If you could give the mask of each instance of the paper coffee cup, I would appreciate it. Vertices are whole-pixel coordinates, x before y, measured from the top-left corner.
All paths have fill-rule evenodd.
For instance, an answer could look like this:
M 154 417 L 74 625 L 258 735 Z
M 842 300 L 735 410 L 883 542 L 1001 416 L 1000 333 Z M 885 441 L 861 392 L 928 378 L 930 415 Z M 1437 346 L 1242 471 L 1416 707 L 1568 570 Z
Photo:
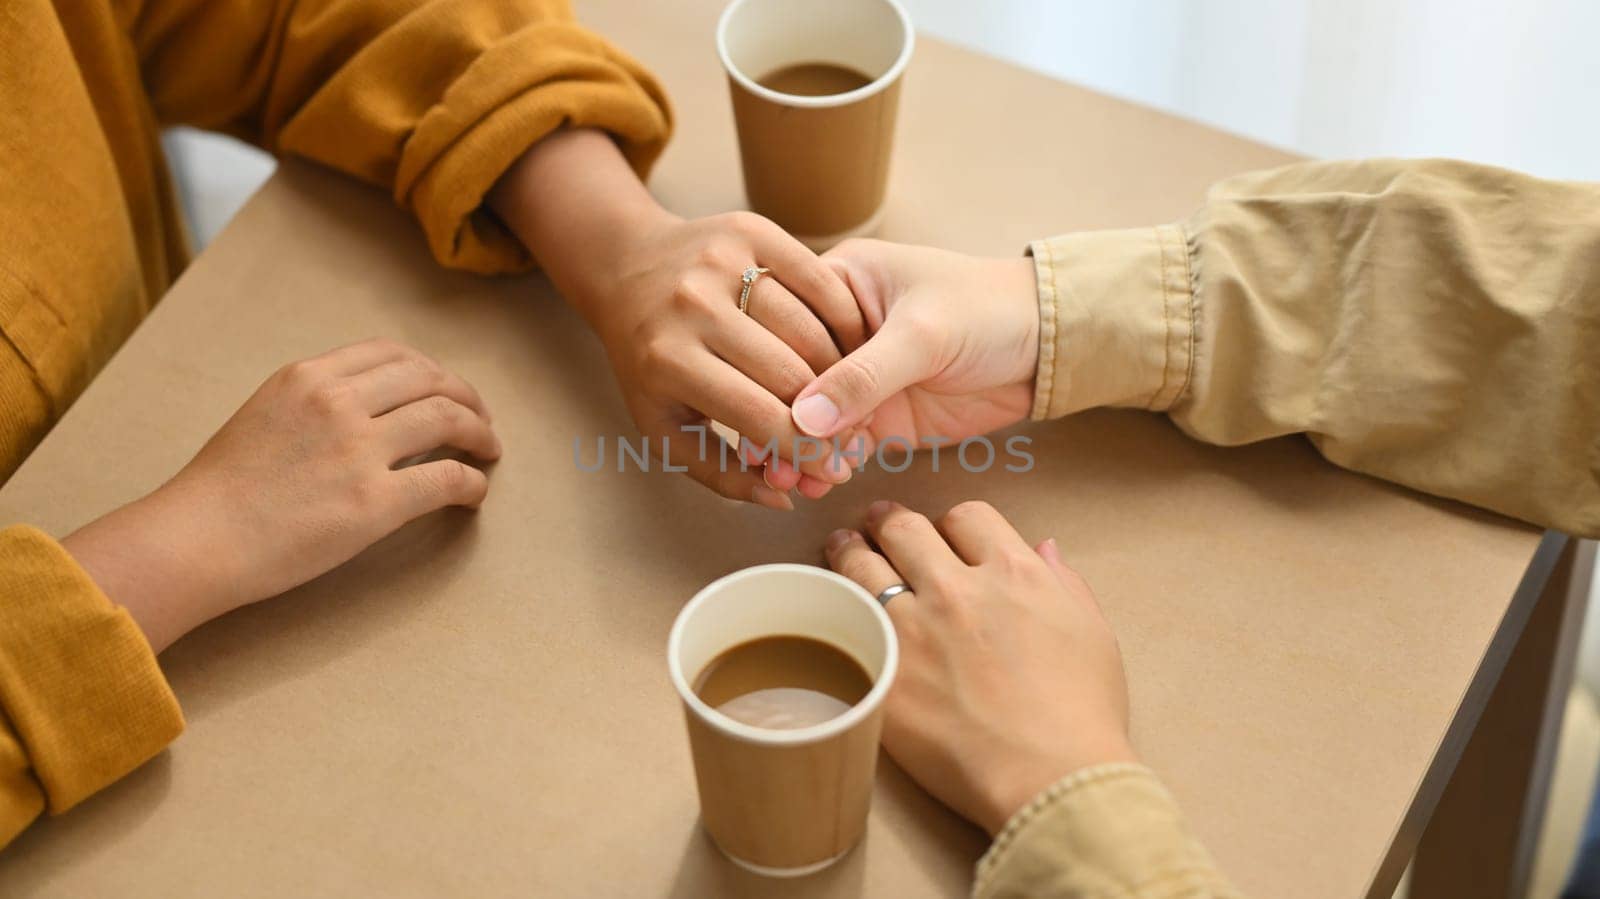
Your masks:
M 883 703 L 897 669 L 898 646 L 890 620 L 874 597 L 852 581 L 824 569 L 798 564 L 770 564 L 737 571 L 706 586 L 681 611 L 669 635 L 669 670 L 685 710 L 704 826 L 720 850 L 739 865 L 766 876 L 798 876 L 820 870 L 846 854 L 865 832 L 879 748 Z M 734 719 L 710 707 L 693 689 L 700 674 L 726 650 L 769 636 L 800 636 L 822 641 L 854 658 L 873 682 L 866 696 L 837 717 L 808 727 L 785 730 L 759 728 Z
M 846 238 L 874 233 L 882 217 L 901 78 L 912 54 L 915 39 L 910 19 L 897 0 L 733 0 L 723 13 L 717 29 L 718 52 L 729 79 L 747 196 L 753 210 L 771 219 L 817 251 Z M 846 67 L 872 80 L 863 87 L 823 97 L 778 93 L 759 82 L 781 68 L 807 63 L 824 63 Z

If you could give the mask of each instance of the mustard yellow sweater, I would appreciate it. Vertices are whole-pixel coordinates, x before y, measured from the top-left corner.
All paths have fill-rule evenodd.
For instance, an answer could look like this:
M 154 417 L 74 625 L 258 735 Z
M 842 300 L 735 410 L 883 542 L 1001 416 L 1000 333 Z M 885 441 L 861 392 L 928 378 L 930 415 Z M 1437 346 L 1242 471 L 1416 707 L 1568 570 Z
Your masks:
M 565 0 L 9 0 L 0 4 L 0 481 L 6 480 L 164 292 L 187 261 L 186 239 L 158 138 L 161 126 L 183 123 L 233 134 L 276 153 L 307 157 L 392 191 L 395 201 L 416 216 L 441 263 L 482 272 L 518 270 L 531 264 L 522 246 L 481 206 L 482 196 L 511 162 L 541 137 L 564 124 L 610 131 L 641 172 L 655 159 L 671 128 L 660 87 L 636 63 L 575 23 Z M 0 531 L 0 846 L 46 809 L 61 812 L 158 753 L 183 728 L 179 710 L 140 631 L 48 535 L 21 525 Z

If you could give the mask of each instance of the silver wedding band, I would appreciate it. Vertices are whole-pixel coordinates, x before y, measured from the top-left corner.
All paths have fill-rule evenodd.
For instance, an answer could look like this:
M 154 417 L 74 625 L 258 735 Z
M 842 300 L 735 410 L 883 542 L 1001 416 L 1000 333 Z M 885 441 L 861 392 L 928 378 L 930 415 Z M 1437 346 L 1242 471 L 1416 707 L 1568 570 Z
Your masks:
M 749 299 L 753 286 L 759 278 L 770 273 L 770 269 L 765 267 L 751 266 L 744 270 L 741 279 L 741 291 L 739 297 L 738 307 L 741 314 L 748 314 Z
M 878 594 L 877 600 L 881 605 L 886 606 L 890 600 L 902 593 L 910 592 L 910 588 L 906 585 L 902 583 L 890 586 Z

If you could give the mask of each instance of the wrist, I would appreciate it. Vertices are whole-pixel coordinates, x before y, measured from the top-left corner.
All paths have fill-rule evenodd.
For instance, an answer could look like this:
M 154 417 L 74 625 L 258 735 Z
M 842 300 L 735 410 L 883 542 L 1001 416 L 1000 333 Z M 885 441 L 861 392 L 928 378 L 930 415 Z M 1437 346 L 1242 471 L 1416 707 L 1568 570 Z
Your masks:
M 681 219 L 661 207 L 636 176 L 609 135 L 590 129 L 573 129 L 554 132 L 535 144 L 513 164 L 490 191 L 488 203 L 530 252 L 568 302 L 589 320 L 612 294 L 630 250 Z
M 1040 305 L 1036 267 L 1032 257 L 1012 257 L 993 260 L 994 268 L 989 278 L 997 290 L 994 299 L 998 313 L 996 319 L 1012 350 L 1008 357 L 1016 360 L 1006 383 L 1027 385 L 1031 389 L 1036 382 L 1040 347 Z
M 684 223 L 683 219 L 654 203 L 653 198 L 648 207 L 643 205 L 608 211 L 602 230 L 609 235 L 606 241 L 596 245 L 597 254 L 558 279 L 552 274 L 553 281 L 566 300 L 598 334 L 605 338 L 610 323 L 616 319 L 630 301 L 645 298 L 626 287 L 630 281 L 636 281 L 656 264 L 652 248 L 667 240 L 670 231 Z
M 113 603 L 128 610 L 157 654 L 184 634 L 237 604 L 233 599 L 237 581 L 229 575 L 229 555 L 202 544 L 212 531 L 196 513 L 195 505 L 174 494 L 175 488 L 169 484 L 88 524 L 62 540 L 62 545 Z
M 1040 794 L 1062 779 L 1076 772 L 1106 764 L 1139 762 L 1126 736 L 1109 734 L 1103 738 L 1080 742 L 1071 756 L 1050 756 L 992 768 L 989 782 L 984 786 L 981 819 L 976 822 L 992 836 L 997 835 L 1011 818 Z

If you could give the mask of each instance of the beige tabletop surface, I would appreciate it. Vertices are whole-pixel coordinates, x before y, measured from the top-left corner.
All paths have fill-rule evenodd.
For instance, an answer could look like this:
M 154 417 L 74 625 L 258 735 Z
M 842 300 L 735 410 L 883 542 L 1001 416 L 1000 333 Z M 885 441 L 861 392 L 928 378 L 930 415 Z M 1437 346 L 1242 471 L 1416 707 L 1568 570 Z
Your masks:
M 1153 414 L 1104 412 L 1025 428 L 1039 465 L 1029 474 L 968 474 L 923 456 L 908 474 L 870 473 L 790 516 L 724 502 L 680 475 L 578 471 L 573 439 L 634 434 L 599 346 L 541 278 L 482 280 L 436 268 L 416 228 L 382 193 L 301 164 L 286 165 L 191 269 L 0 495 L 0 522 L 30 521 L 59 534 L 161 483 L 280 363 L 375 334 L 412 342 L 467 376 L 485 395 L 507 448 L 480 513 L 446 512 L 418 521 L 320 581 L 204 626 L 161 658 L 190 726 L 169 752 L 68 815 L 38 824 L 0 857 L 0 893 L 11 896 L 957 896 L 987 841 L 885 763 L 866 842 L 832 870 L 797 882 L 759 882 L 723 861 L 700 832 L 684 727 L 663 658 L 669 624 L 698 586 L 739 566 L 778 560 L 819 561 L 822 538 L 883 495 L 935 513 L 967 497 L 992 500 L 1033 540 L 1052 535 L 1098 590 L 1127 654 L 1137 747 L 1166 779 L 1224 868 L 1253 896 L 1348 897 L 1367 893 L 1539 540 L 1535 530 L 1332 468 L 1298 438 L 1227 450 L 1199 445 Z M 908 73 L 884 236 L 984 253 L 1018 253 L 1028 239 L 1072 229 L 1152 224 L 1186 215 L 1219 176 L 1287 161 L 1288 155 L 924 39 Z M 596 2 L 579 13 L 655 69 L 676 99 L 680 131 L 651 182 L 662 201 L 686 215 L 728 210 L 743 203 L 726 89 L 712 47 L 716 2 Z

